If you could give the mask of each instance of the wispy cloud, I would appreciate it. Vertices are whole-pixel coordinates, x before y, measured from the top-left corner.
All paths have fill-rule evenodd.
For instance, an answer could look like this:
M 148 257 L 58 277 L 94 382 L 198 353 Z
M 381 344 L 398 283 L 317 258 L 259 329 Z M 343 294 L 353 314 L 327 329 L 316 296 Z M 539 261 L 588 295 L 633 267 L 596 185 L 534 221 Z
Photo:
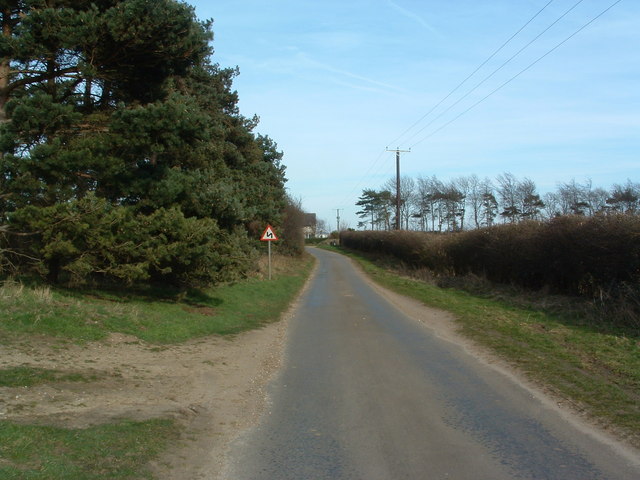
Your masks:
M 405 8 L 398 4 L 390 0 L 386 3 L 393 8 L 403 15 L 415 21 L 429 31 L 434 34 L 439 35 L 439 32 L 421 16 Z
M 327 72 L 361 82 L 359 87 L 362 88 L 374 86 L 388 91 L 392 91 L 400 93 L 404 93 L 402 90 L 392 85 L 361 75 L 341 69 L 325 63 L 320 62 L 309 57 L 303 53 L 299 53 L 297 56 L 301 63 L 308 67 Z M 351 84 L 356 89 L 356 85 Z
M 349 71 L 315 59 L 310 55 L 293 46 L 281 48 L 281 55 L 259 59 L 244 58 L 241 64 L 253 68 L 286 75 L 297 78 L 306 79 L 310 78 L 321 79 L 329 83 L 337 84 L 351 89 L 388 94 L 407 94 L 405 90 L 370 77 Z
M 361 34 L 353 31 L 344 31 L 323 31 L 309 32 L 303 36 L 304 42 L 315 48 L 326 50 L 332 50 L 337 52 L 354 50 L 362 47 L 368 41 Z

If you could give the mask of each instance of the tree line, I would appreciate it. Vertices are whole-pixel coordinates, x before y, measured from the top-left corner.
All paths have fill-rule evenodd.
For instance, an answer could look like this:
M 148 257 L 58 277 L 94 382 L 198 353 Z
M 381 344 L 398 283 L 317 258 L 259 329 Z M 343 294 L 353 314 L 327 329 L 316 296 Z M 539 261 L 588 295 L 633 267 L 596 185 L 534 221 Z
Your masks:
M 212 61 L 212 22 L 196 19 L 194 8 L 178 0 L 5 0 L 0 2 L 0 263 L 0 274 L 38 274 L 54 282 L 114 282 L 120 284 L 153 283 L 186 286 L 200 285 L 237 278 L 252 268 L 256 250 L 254 240 L 266 223 L 282 224 L 287 204 L 282 156 L 272 138 L 255 133 L 259 118 L 247 118 L 239 113 L 237 92 L 232 89 L 236 68 L 222 68 Z
M 499 223 L 515 224 L 527 220 L 542 220 L 567 215 L 591 216 L 610 213 L 637 214 L 640 210 L 640 184 L 628 180 L 623 184 L 617 184 L 608 189 L 593 186 L 591 179 L 581 183 L 575 180 L 558 184 L 556 191 L 540 195 L 534 182 L 528 178 L 519 179 L 511 173 L 506 172 L 493 179 L 481 179 L 476 175 L 463 176 L 447 181 L 440 181 L 436 176 L 426 177 L 400 177 L 400 204 L 401 228 L 407 230 L 431 231 L 442 232 L 489 227 Z M 357 214 L 361 220 L 358 224 L 358 229 L 381 230 L 391 230 L 396 223 L 396 179 L 390 179 L 379 189 L 364 189 L 356 204 L 360 209 Z

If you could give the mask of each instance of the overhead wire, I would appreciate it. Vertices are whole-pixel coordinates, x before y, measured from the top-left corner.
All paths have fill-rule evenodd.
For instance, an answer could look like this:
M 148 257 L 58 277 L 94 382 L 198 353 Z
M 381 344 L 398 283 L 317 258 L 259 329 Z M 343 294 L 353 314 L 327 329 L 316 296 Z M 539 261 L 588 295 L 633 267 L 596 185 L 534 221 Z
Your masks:
M 349 193 L 345 196 L 343 200 L 340 204 L 340 206 L 344 205 L 345 203 L 364 182 L 369 176 L 373 175 L 372 170 L 376 167 L 378 163 L 383 157 L 387 150 L 382 150 L 371 164 L 360 180 L 356 183 Z M 375 172 L 377 173 L 380 169 Z
M 413 124 L 403 132 L 395 139 L 388 143 L 387 145 L 393 145 L 405 135 L 419 124 L 441 105 L 459 89 L 483 67 L 497 55 L 501 51 L 519 34 L 545 10 L 545 9 L 556 0 L 549 0 L 544 6 L 513 34 L 485 60 L 463 80 L 455 87 L 426 113 Z
M 450 125 L 482 103 L 563 45 L 597 20 L 623 0 L 617 0 L 574 32 L 516 74 L 459 114 L 410 146 L 411 149 L 432 137 Z M 393 144 L 404 137 L 407 133 L 413 129 L 432 113 L 457 91 L 484 66 L 492 59 L 550 5 L 555 0 L 550 0 L 530 19 L 450 92 L 424 115 L 387 145 Z M 488 76 L 446 110 L 424 127 L 404 140 L 403 145 L 427 128 L 467 97 L 532 44 L 585 0 L 579 0 L 556 20 Z M 360 180 L 342 202 L 343 204 L 348 200 L 358 187 L 364 183 L 383 156 L 386 150 L 382 150 Z
M 410 148 L 412 148 L 433 136 L 454 122 L 477 106 L 485 101 L 497 92 L 534 66 L 563 45 L 597 20 L 623 0 L 617 0 L 600 13 L 552 48 L 533 62 L 503 83 L 488 94 L 473 104 L 455 117 L 438 128 L 420 140 L 413 144 Z
M 457 91 L 483 67 L 489 62 L 513 40 L 518 35 L 544 11 L 554 0 L 550 0 L 539 10 L 488 57 L 474 70 L 454 88 L 425 114 L 395 139 L 386 145 L 393 145 L 426 118 L 435 110 Z M 363 183 L 367 179 L 371 176 L 371 172 L 375 167 L 382 157 L 386 150 L 378 154 L 376 158 L 369 168 L 362 177 L 345 198 L 342 203 L 343 205 Z M 407 141 L 415 136 L 424 130 L 424 128 L 408 138 Z M 380 169 L 375 172 L 377 174 Z
M 553 27 L 585 0 L 578 0 L 578 1 L 541 32 L 509 58 L 472 88 L 423 127 L 408 138 L 406 142 L 416 137 L 434 123 L 445 115 L 490 79 L 512 61 Z

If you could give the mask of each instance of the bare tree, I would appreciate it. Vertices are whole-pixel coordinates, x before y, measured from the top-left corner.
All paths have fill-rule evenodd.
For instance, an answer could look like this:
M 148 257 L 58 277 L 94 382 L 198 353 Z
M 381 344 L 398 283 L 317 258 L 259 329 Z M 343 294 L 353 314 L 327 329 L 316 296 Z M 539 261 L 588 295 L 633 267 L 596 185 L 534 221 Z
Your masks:
M 623 185 L 615 184 L 612 189 L 610 196 L 606 201 L 614 211 L 630 214 L 636 214 L 640 208 L 640 184 L 631 182 L 631 180 L 627 180 L 627 183 Z
M 506 172 L 497 176 L 498 188 L 497 190 L 500 197 L 501 206 L 503 211 L 499 214 L 504 218 L 505 222 L 513 223 L 517 222 L 521 214 L 518 187 L 519 189 L 519 183 L 515 175 L 508 172 Z
M 460 223 L 459 230 L 464 230 L 465 221 L 467 210 L 467 198 L 471 189 L 471 181 L 470 177 L 463 176 L 454 180 L 452 183 L 454 186 L 462 196 L 459 202 L 460 215 L 459 217 Z
M 558 192 L 561 210 L 560 210 L 563 215 L 567 215 L 571 214 L 576 215 L 585 215 L 588 213 L 589 205 L 586 199 L 585 191 L 591 188 L 590 183 L 585 186 L 580 185 L 574 178 L 569 182 L 563 183 L 558 185 Z
M 536 185 L 531 179 L 525 178 L 523 181 L 519 182 L 518 191 L 519 200 L 521 204 L 520 213 L 522 219 L 537 220 L 541 218 L 541 212 L 544 207 L 544 203 L 537 191 Z
M 560 208 L 561 203 L 559 194 L 553 192 L 549 192 L 544 195 L 544 198 L 546 217 L 550 219 L 561 215 L 560 211 L 561 207 Z
M 402 229 L 403 223 L 405 229 L 409 229 L 409 222 L 411 218 L 413 207 L 416 201 L 416 183 L 412 177 L 404 176 L 400 176 L 400 225 Z M 393 192 L 394 203 L 395 202 L 396 188 L 396 179 L 390 179 L 383 185 L 383 189 Z
M 464 213 L 464 209 L 465 195 L 459 190 L 455 181 L 451 181 L 445 185 L 443 190 L 439 193 L 438 197 L 441 203 L 441 212 L 442 220 L 446 223 L 448 231 L 458 231 L 462 229 Z
M 424 218 L 423 223 L 425 230 L 436 231 L 436 223 L 438 232 L 442 230 L 443 220 L 443 216 L 442 193 L 445 188 L 444 184 L 434 176 L 431 177 L 418 179 L 417 200 L 416 206 L 421 214 Z M 430 229 L 428 225 L 428 219 L 430 222 Z
M 494 223 L 496 215 L 497 217 L 499 205 L 494 192 L 494 186 L 489 178 L 485 178 L 480 186 L 481 196 L 481 224 L 490 228 Z
M 324 236 L 329 234 L 330 232 L 328 227 L 328 223 L 323 219 L 317 219 L 316 226 L 316 234 L 319 236 Z
M 580 184 L 574 178 L 569 182 L 558 184 L 558 189 L 554 199 L 555 215 L 587 215 L 591 216 L 595 214 L 616 208 L 612 207 L 612 203 L 607 201 L 612 198 L 612 194 L 601 188 L 593 188 L 592 179 L 587 179 L 584 184 Z M 618 190 L 619 194 L 625 188 L 621 187 Z M 618 186 L 614 186 L 614 190 Z
M 587 192 L 587 196 L 586 200 L 589 205 L 590 215 L 594 215 L 606 211 L 607 206 L 607 202 L 606 202 L 609 197 L 609 193 L 605 189 L 597 187 L 599 188 L 591 189 Z
M 610 191 L 600 188 L 594 188 L 590 178 L 583 183 L 574 180 L 558 184 L 556 192 L 548 192 L 541 196 L 538 192 L 534 181 L 526 177 L 521 181 L 509 171 L 497 176 L 495 182 L 488 178 L 480 180 L 477 175 L 462 176 L 446 182 L 441 181 L 434 175 L 430 177 L 418 177 L 415 181 L 408 177 L 401 177 L 401 225 L 407 229 L 412 228 L 424 231 L 452 231 L 461 230 L 470 225 L 474 228 L 492 226 L 499 215 L 505 223 L 515 223 L 527 219 L 539 220 L 565 215 L 593 215 L 609 212 L 619 212 L 627 214 L 640 214 L 640 184 L 629 180 L 624 184 L 614 185 Z M 395 207 L 395 182 L 392 178 L 385 184 L 387 199 L 383 202 L 386 210 L 386 224 L 389 229 Z M 380 221 L 385 217 L 381 214 Z
M 434 220 L 435 202 L 432 185 L 433 185 L 432 178 L 418 177 L 417 181 L 416 200 L 414 216 L 421 219 L 421 229 L 424 231 L 428 230 L 428 221 L 431 220 L 431 228 L 433 231 L 435 222 Z
M 469 187 L 467 198 L 468 205 L 471 209 L 471 215 L 476 229 L 481 227 L 481 222 L 482 200 L 483 192 L 482 183 L 477 175 L 474 174 L 468 177 Z

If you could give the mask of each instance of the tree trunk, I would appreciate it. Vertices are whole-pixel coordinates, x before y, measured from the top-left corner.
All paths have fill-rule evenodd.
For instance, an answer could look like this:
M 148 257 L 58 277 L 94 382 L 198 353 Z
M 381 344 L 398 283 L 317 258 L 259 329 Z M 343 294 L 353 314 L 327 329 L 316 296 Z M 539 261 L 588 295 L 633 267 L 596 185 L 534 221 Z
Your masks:
M 48 265 L 48 269 L 47 278 L 48 282 L 53 284 L 57 284 L 59 280 L 59 277 L 61 269 L 61 263 L 59 257 L 54 257 L 49 260 Z
M 85 112 L 89 113 L 93 110 L 92 93 L 93 81 L 92 77 L 87 77 L 85 85 L 84 98 L 83 100 Z
M 4 123 L 8 121 L 5 108 L 9 95 L 10 60 L 10 58 L 6 57 L 1 59 L 0 60 L 0 123 Z M 2 12 L 2 34 L 4 38 L 11 37 L 13 29 L 12 27 L 11 8 L 7 7 Z
M 47 60 L 47 90 L 49 94 L 53 97 L 54 101 L 57 100 L 57 94 L 56 75 L 57 65 L 55 57 L 52 57 Z

